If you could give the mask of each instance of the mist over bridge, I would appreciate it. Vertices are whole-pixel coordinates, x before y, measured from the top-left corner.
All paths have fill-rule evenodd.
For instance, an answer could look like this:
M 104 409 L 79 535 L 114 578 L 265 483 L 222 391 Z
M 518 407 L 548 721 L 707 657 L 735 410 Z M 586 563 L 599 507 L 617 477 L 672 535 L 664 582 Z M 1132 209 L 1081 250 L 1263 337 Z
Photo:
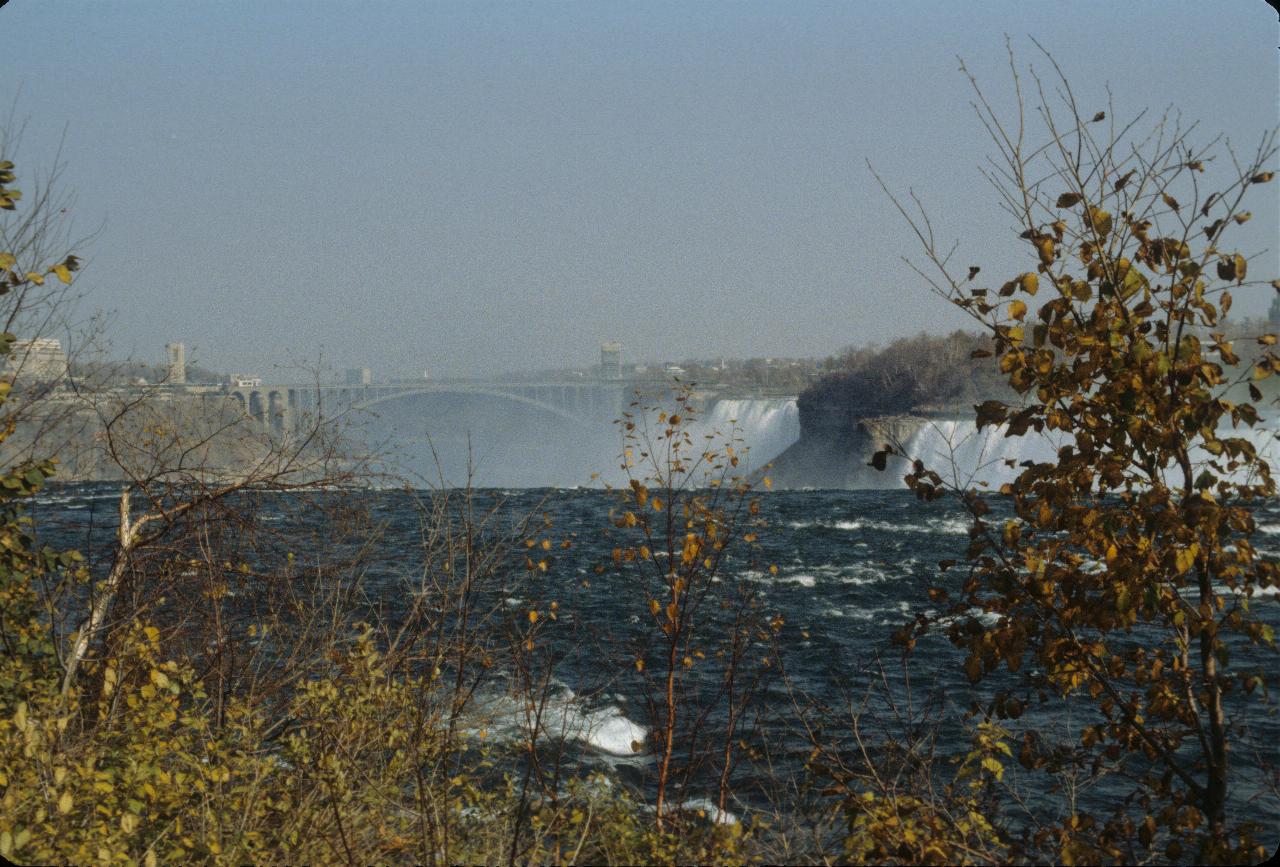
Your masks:
M 596 480 L 620 483 L 621 430 L 616 424 L 640 397 L 645 404 L 668 405 L 677 385 L 667 377 L 581 377 L 554 380 L 494 379 L 449 379 L 383 383 L 310 384 L 251 380 L 233 381 L 226 390 L 246 415 L 273 435 L 286 437 L 319 424 L 342 423 L 355 444 L 365 443 L 381 454 L 392 473 L 453 485 L 466 483 L 481 487 L 556 487 L 589 484 Z M 695 437 L 715 431 L 725 435 L 740 427 L 759 445 L 761 463 L 788 446 L 800 433 L 793 395 L 758 395 L 713 387 L 696 390 L 693 402 L 703 408 Z
M 393 408 L 394 404 L 432 397 L 477 398 L 516 408 L 528 408 L 586 428 L 616 420 L 637 391 L 663 387 L 662 381 L 614 378 L 550 381 L 447 379 L 384 383 L 348 383 L 344 384 L 272 382 L 255 379 L 233 380 L 226 391 L 238 402 L 246 414 L 267 429 L 281 434 L 299 428 L 304 422 L 331 421 L 363 410 L 373 414 Z
M 321 425 L 342 424 L 345 439 L 358 449 L 367 444 L 393 472 L 444 483 L 502 487 L 578 485 L 600 478 L 618 480 L 622 432 L 616 424 L 638 401 L 647 405 L 668 405 L 679 385 L 680 368 L 622 367 L 620 343 L 602 342 L 599 366 L 547 376 L 514 374 L 496 378 L 417 379 L 375 383 L 368 368 L 348 370 L 345 382 L 272 382 L 253 377 L 233 377 L 225 391 L 247 417 L 273 436 L 286 437 Z M 696 435 L 737 433 L 741 427 L 751 427 L 769 456 L 784 449 L 798 434 L 794 395 L 744 395 L 740 389 L 713 386 L 695 391 L 693 402 L 709 412 Z

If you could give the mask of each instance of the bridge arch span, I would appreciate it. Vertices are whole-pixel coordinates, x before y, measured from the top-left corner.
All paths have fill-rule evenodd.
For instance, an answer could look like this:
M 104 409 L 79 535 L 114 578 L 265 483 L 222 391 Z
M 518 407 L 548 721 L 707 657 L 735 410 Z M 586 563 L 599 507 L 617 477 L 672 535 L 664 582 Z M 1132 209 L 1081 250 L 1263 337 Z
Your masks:
M 421 397 L 429 397 L 447 395 L 488 397 L 529 406 L 575 424 L 587 424 L 588 420 L 560 406 L 523 395 L 499 389 L 476 387 L 454 388 L 437 387 L 401 391 L 354 403 L 343 413 L 374 408 L 380 405 Z

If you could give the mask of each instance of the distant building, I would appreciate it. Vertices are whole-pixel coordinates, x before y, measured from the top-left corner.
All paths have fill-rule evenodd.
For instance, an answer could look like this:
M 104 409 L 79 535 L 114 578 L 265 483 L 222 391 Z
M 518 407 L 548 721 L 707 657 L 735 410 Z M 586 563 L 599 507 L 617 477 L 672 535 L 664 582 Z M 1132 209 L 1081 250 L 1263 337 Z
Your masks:
M 165 347 L 167 362 L 167 383 L 171 385 L 186 385 L 186 371 L 185 346 L 182 342 L 167 343 Z
M 367 386 L 372 384 L 372 378 L 371 369 L 366 367 L 359 368 L 350 368 L 345 371 L 345 384 L 350 385 Z
M 607 341 L 600 344 L 600 360 L 601 377 L 605 379 L 621 379 L 621 355 L 622 343 L 615 341 Z
M 1270 324 L 1274 326 L 1280 326 L 1280 294 L 1277 294 L 1273 299 L 1269 309 L 1268 319 Z
M 234 388 L 256 388 L 261 387 L 262 381 L 259 376 L 250 374 L 231 374 L 228 380 L 229 387 Z
M 14 341 L 4 364 L 4 378 L 10 382 L 19 382 L 25 385 L 48 385 L 55 384 L 65 378 L 69 369 L 69 362 L 59 340 L 47 338 Z

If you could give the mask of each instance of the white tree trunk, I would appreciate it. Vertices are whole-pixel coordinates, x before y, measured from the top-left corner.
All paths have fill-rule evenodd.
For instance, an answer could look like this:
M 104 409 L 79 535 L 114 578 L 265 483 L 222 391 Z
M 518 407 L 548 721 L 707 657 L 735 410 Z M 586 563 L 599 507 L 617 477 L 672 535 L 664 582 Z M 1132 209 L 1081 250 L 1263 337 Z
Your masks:
M 99 594 L 91 597 L 89 615 L 78 632 L 65 664 L 65 674 L 61 690 L 64 695 L 71 691 L 79 665 L 108 615 L 115 595 L 126 571 L 136 539 L 136 528 L 131 518 L 131 496 L 129 487 L 122 490 L 119 506 L 118 550 L 116 558 Z

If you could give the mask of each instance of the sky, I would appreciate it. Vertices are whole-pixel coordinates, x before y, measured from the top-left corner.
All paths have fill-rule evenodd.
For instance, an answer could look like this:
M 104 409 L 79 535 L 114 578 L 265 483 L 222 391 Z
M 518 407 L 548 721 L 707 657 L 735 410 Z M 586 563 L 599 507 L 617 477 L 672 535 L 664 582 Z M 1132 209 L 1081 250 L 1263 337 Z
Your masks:
M 17 170 L 46 168 L 60 144 L 77 230 L 96 231 L 81 278 L 87 309 L 107 311 L 114 353 L 159 363 L 166 341 L 183 341 L 190 360 L 214 369 L 271 376 L 275 365 L 369 366 L 378 375 L 477 375 L 594 363 L 600 340 L 622 340 L 626 360 L 812 355 L 965 324 L 901 259 L 919 252 L 867 167 L 870 162 L 894 190 L 920 194 L 942 235 L 960 241 L 960 255 L 988 271 L 1019 270 L 1007 219 L 977 168 L 991 150 L 956 58 L 963 57 L 1002 111 L 1011 109 L 1005 34 L 1022 60 L 1045 66 L 1028 37 L 1035 37 L 1058 59 L 1083 104 L 1104 107 L 1109 84 L 1121 115 L 1171 106 L 1248 152 L 1280 119 L 1277 16 L 1262 0 L 1127 2 L 808 2 L 556 3 L 310 2 L 12 0 L 0 10 L 0 99 L 28 121 Z M 1253 219 L 1238 235 L 1252 271 L 1280 275 L 1278 188 L 1274 183 L 1252 196 Z M 1237 297 L 1236 313 L 1262 314 L 1272 291 L 1260 286 Z

